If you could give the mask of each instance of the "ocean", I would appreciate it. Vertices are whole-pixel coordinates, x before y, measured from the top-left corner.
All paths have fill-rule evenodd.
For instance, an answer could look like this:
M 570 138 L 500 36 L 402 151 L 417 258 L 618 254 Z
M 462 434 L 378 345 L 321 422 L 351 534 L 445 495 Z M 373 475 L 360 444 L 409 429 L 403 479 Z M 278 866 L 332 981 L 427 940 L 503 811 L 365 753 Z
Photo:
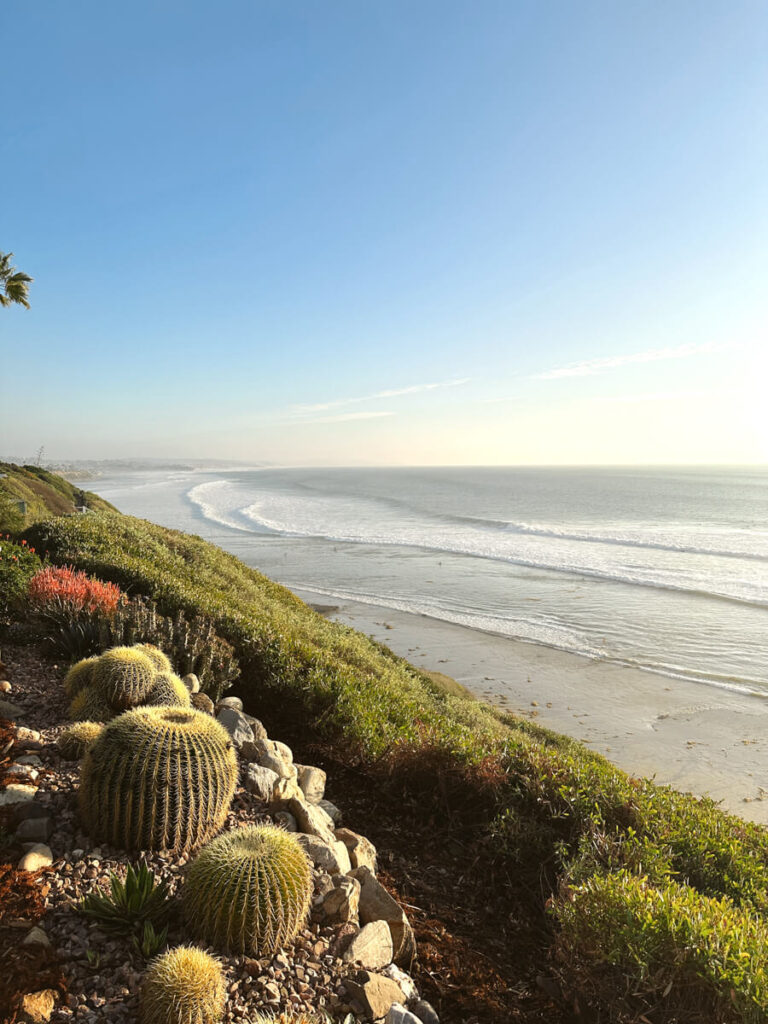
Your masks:
M 87 485 L 126 513 L 204 536 L 290 588 L 317 595 L 323 603 L 351 600 L 433 617 L 484 631 L 677 678 L 747 692 L 768 693 L 768 468 L 691 468 L 511 468 L 279 469 L 149 472 L 104 476 Z

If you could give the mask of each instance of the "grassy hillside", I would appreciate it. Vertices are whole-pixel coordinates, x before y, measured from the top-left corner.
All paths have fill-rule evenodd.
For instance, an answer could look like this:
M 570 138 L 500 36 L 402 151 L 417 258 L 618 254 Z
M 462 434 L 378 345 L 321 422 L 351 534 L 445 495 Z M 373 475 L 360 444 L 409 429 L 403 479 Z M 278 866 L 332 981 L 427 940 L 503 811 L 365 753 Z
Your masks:
M 755 1022 L 768 1020 L 768 831 L 721 812 L 715 805 L 630 777 L 579 744 L 452 693 L 369 637 L 324 619 L 285 589 L 204 540 L 111 512 L 41 521 L 26 531 L 23 538 L 55 561 L 75 565 L 130 592 L 152 596 L 167 613 L 178 609 L 208 617 L 235 647 L 244 672 L 237 689 L 257 715 L 270 707 L 289 708 L 306 733 L 337 744 L 364 764 L 437 807 L 449 808 L 509 887 L 547 907 L 554 937 L 551 954 L 559 966 L 563 986 L 602 1010 L 604 1020 L 688 1021 Z
M 85 507 L 97 511 L 113 510 L 113 506 L 93 493 L 84 491 L 57 475 L 35 466 L 22 466 L 0 462 L 0 531 L 17 531 L 40 520 L 59 515 L 74 515 L 79 507 Z M 19 501 L 26 502 L 26 512 L 19 511 Z

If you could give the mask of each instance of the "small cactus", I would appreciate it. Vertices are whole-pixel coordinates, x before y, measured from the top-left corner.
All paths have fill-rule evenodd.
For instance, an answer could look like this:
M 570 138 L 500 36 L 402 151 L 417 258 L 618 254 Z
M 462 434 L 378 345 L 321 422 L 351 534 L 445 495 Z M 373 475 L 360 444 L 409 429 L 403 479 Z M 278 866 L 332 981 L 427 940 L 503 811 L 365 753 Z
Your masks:
M 178 853 L 186 852 L 206 841 L 221 828 L 229 808 L 237 779 L 237 760 L 229 734 L 216 720 L 198 711 L 177 707 L 142 707 L 123 713 L 109 722 L 96 742 L 89 748 L 83 760 L 79 798 L 81 815 L 92 836 L 125 849 L 152 850 L 164 849 Z
M 164 672 L 156 676 L 153 686 L 145 700 L 145 705 L 158 706 L 178 706 L 187 707 L 191 706 L 190 694 L 183 682 L 178 676 L 170 672 Z
M 101 693 L 109 705 L 116 711 L 125 710 L 142 704 L 152 687 L 157 671 L 156 666 L 146 652 L 138 647 L 117 647 L 107 651 L 99 657 L 93 671 L 93 684 Z
M 249 1024 L 328 1024 L 329 1018 L 310 1013 L 288 1011 L 279 1013 L 278 1015 L 259 1013 L 249 1018 Z
M 273 954 L 294 937 L 306 922 L 312 895 L 313 879 L 311 864 L 295 836 L 273 825 L 254 825 L 228 832 L 208 843 L 191 864 L 182 895 L 185 915 L 192 929 L 206 941 L 226 950 L 261 956 Z
M 78 760 L 82 758 L 88 748 L 101 734 L 103 727 L 101 723 L 86 720 L 77 722 L 65 730 L 58 738 L 57 747 L 63 759 L 68 760 Z
M 76 722 L 81 721 L 106 722 L 114 717 L 114 712 L 100 693 L 91 685 L 87 685 L 78 692 L 71 702 L 68 713 L 71 720 Z
M 138 650 L 145 654 L 155 666 L 155 670 L 159 673 L 171 673 L 173 669 L 170 661 L 160 648 L 150 643 L 140 643 L 133 646 Z
M 198 710 L 202 711 L 210 715 L 214 714 L 215 708 L 214 703 L 208 695 L 203 693 L 195 693 L 190 695 L 191 705 Z
M 65 692 L 70 698 L 74 698 L 84 687 L 92 683 L 93 679 L 93 671 L 98 659 L 97 657 L 90 657 L 81 660 L 74 665 L 68 672 L 64 680 L 64 688 Z
M 220 1024 L 226 1003 L 226 985 L 220 962 L 202 950 L 192 946 L 178 946 L 157 957 L 148 967 L 142 987 L 140 1019 L 141 1024 Z

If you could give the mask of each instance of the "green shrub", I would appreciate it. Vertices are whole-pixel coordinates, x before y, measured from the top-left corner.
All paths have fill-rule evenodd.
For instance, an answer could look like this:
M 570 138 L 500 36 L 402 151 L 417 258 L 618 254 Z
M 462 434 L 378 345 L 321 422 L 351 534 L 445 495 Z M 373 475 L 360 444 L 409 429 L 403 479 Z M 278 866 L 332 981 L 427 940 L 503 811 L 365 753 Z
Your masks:
M 88 749 L 82 763 L 79 799 L 81 814 L 91 836 L 121 848 L 186 852 L 202 843 L 221 828 L 229 808 L 237 779 L 237 760 L 228 732 L 212 717 L 191 709 L 145 707 L 125 712 L 108 723 L 98 739 Z
M 220 962 L 195 946 L 178 946 L 159 957 L 148 968 L 142 987 L 140 1021 L 144 1024 L 219 1024 L 223 1016 L 226 1000 L 226 985 Z
M 41 561 L 36 555 L 34 547 L 29 546 L 26 541 L 22 544 L 12 541 L 7 534 L 4 538 L 0 536 L 0 616 L 5 616 L 18 610 L 25 604 L 29 582 L 41 567 Z
M 193 932 L 218 948 L 260 956 L 273 954 L 293 938 L 305 923 L 308 915 L 313 885 L 312 869 L 306 854 L 294 835 L 272 825 L 256 825 L 237 829 L 219 836 L 206 845 L 191 864 L 182 895 L 185 916 Z
M 596 876 L 574 889 L 567 889 L 552 907 L 561 929 L 557 941 L 557 956 L 566 969 L 567 983 L 593 1006 L 607 1010 L 615 1020 L 619 1007 L 629 1019 L 643 1019 L 639 1014 L 653 1012 L 655 1020 L 734 1022 L 740 1024 L 762 1024 L 768 1017 L 768 926 L 756 913 L 737 909 L 730 900 L 704 896 L 687 886 L 670 881 L 659 887 L 626 871 Z

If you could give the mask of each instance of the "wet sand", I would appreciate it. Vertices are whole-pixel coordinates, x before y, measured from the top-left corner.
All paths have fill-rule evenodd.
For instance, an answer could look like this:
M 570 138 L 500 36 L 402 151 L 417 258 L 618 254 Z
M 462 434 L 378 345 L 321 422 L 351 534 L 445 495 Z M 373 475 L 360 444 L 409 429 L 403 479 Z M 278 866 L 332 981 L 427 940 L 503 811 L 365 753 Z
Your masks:
M 422 616 L 345 600 L 334 606 L 323 605 L 323 614 L 374 637 L 419 667 L 451 676 L 480 698 L 579 740 L 632 775 L 649 777 L 683 791 L 721 801 L 724 808 L 756 822 L 768 824 L 768 699 L 672 678 L 485 633 Z M 296 592 L 308 603 L 322 603 L 322 596 L 300 591 Z

